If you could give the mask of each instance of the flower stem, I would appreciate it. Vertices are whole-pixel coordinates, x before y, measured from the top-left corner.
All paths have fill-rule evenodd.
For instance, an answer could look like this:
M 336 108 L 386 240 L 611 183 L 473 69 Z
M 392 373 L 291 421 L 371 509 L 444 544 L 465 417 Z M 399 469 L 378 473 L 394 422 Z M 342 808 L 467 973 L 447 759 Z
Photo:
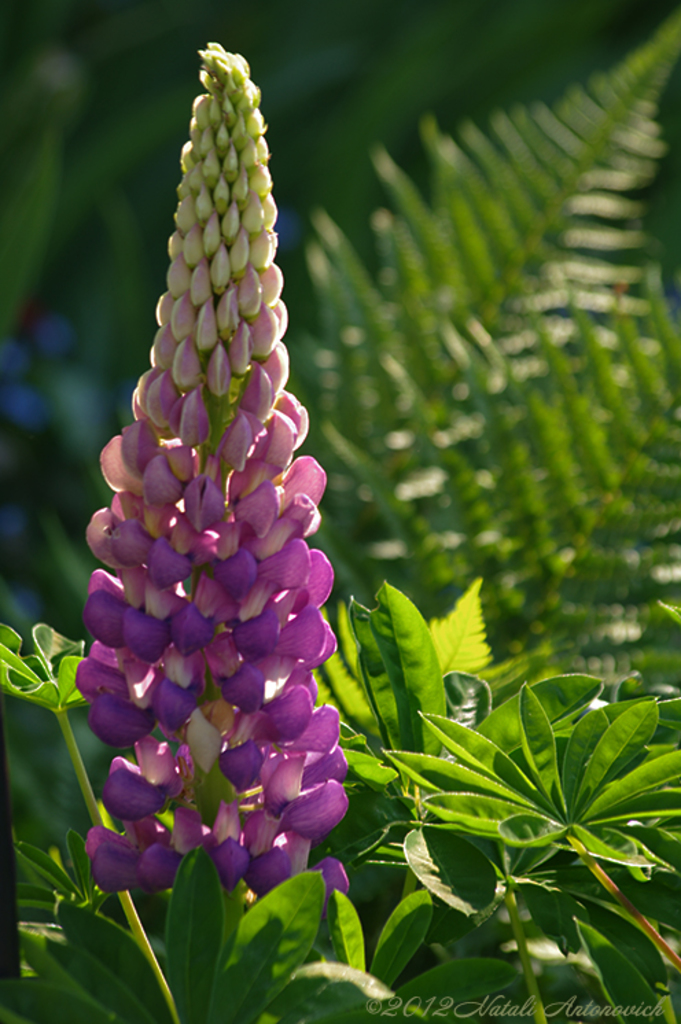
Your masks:
M 508 887 L 504 899 L 508 912 L 521 961 L 526 984 L 529 994 L 533 999 L 533 1013 L 536 1024 L 548 1024 L 544 1009 L 543 1004 L 536 977 L 532 968 L 528 949 L 513 890 Z
M 173 996 L 146 934 L 129 891 L 118 892 L 119 899 L 132 933 L 140 948 L 148 961 L 157 980 L 169 1009 L 174 1024 L 180 1024 Z M 97 803 L 66 709 L 61 709 L 55 712 L 91 819 L 95 826 L 102 825 L 102 820 Z
M 102 820 L 84 762 L 77 744 L 66 709 L 61 709 L 55 712 L 61 729 L 90 817 L 94 825 L 102 825 Z
M 659 951 L 668 959 L 677 970 L 681 973 L 681 959 L 648 920 L 631 902 L 624 894 L 577 837 L 567 835 L 568 840 L 583 862 L 606 890 L 614 897 L 626 912 L 627 917 L 642 930 L 645 932 Z

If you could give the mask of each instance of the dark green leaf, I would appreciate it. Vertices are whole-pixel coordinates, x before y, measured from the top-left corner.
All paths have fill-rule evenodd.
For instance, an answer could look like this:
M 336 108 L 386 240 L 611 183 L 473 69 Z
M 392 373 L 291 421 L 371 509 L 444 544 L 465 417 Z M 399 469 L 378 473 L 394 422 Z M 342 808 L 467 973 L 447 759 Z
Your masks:
M 222 939 L 224 915 L 222 888 L 214 864 L 204 850 L 199 847 L 185 856 L 180 865 L 173 887 L 166 922 L 166 941 L 168 980 L 183 1024 L 202 1024 L 207 1014 Z
M 382 741 L 386 747 L 401 747 L 397 707 L 390 680 L 370 624 L 370 612 L 356 601 L 352 600 L 349 607 L 349 617 L 358 647 L 358 661 L 367 696 L 378 724 Z
M 654 991 L 659 992 L 667 987 L 667 970 L 661 955 L 652 943 L 640 929 L 623 918 L 620 914 L 612 912 L 597 904 L 591 904 L 589 911 L 589 923 L 595 928 L 619 950 L 641 974 Z M 585 920 L 580 913 L 580 920 Z
M 643 764 L 629 773 L 623 778 L 611 782 L 605 789 L 582 813 L 583 820 L 595 820 L 615 810 L 633 797 L 637 795 L 679 778 L 681 774 L 681 751 L 675 751 Z
M 532 686 L 532 691 L 539 700 L 552 725 L 557 722 L 571 718 L 598 696 L 602 689 L 602 682 L 594 677 L 580 674 L 569 674 L 540 681 Z M 519 695 L 516 694 L 493 711 L 479 726 L 479 731 L 508 754 L 521 745 L 519 716 L 518 715 Z
M 93 882 L 91 873 L 90 860 L 85 849 L 85 839 L 73 830 L 69 830 L 67 834 L 67 843 L 78 886 L 85 898 L 91 899 L 93 888 Z
M 124 980 L 127 985 L 157 1024 L 171 1024 L 169 1010 L 151 967 L 137 944 L 130 934 L 106 918 L 63 901 L 59 906 L 58 919 L 70 944 L 83 949 L 96 958 L 116 976 Z
M 388 985 L 392 985 L 425 939 L 432 919 L 432 900 L 427 890 L 420 890 L 410 894 L 402 900 L 391 914 L 380 935 L 375 953 L 370 968 L 370 972 Z
M 290 982 L 268 1008 L 267 1013 L 281 1018 L 278 1024 L 308 1024 L 323 1018 L 357 1008 L 363 1008 L 368 1000 L 388 1000 L 393 994 L 390 989 L 371 975 L 344 964 L 323 961 L 303 965 L 295 970 Z
M 517 813 L 520 808 L 517 804 L 496 798 L 478 794 L 464 793 L 451 794 L 443 793 L 427 797 L 423 802 L 425 808 L 443 820 L 459 826 L 462 830 L 476 835 L 492 837 L 498 840 L 499 834 L 498 827 L 501 822 Z
M 559 814 L 564 810 L 564 802 L 559 778 L 555 740 L 549 719 L 541 703 L 531 687 L 524 684 L 520 692 L 519 706 L 521 722 L 521 745 L 525 758 L 532 770 L 536 783 Z
M 657 707 L 654 701 L 648 702 L 636 702 L 635 706 L 627 709 L 613 721 L 598 741 L 584 770 L 575 800 L 576 809 L 587 808 L 604 786 L 612 779 L 638 754 L 652 737 L 657 727 L 658 719 Z
M 80 895 L 72 880 L 56 862 L 47 854 L 35 847 L 25 842 L 16 842 L 15 847 L 19 863 L 24 863 L 31 869 L 37 872 L 46 880 L 54 886 L 57 891 L 68 897 Z
M 3 1024 L 126 1024 L 118 1016 L 100 1007 L 89 998 L 79 995 L 72 991 L 38 979 L 0 980 L 0 1008 Z
M 445 693 L 447 715 L 462 725 L 472 729 L 477 727 L 491 711 L 492 701 L 491 689 L 486 681 L 464 672 L 454 671 L 445 674 L 443 678 Z
M 465 1011 L 461 1004 L 474 1000 L 504 988 L 511 984 L 518 976 L 514 966 L 503 961 L 487 957 L 483 958 L 465 958 L 451 961 L 440 965 L 420 975 L 399 988 L 396 994 L 406 1003 L 415 996 L 421 996 L 424 1003 L 433 996 L 438 1000 L 437 1009 L 441 1009 L 440 1000 L 453 996 L 453 1002 L 449 1005 L 458 1005 L 458 1011 L 461 1016 Z M 467 1009 L 474 1010 L 471 1004 Z
M 571 812 L 575 802 L 575 796 L 581 783 L 584 770 L 602 734 L 607 730 L 609 723 L 607 716 L 602 709 L 596 708 L 584 715 L 575 725 L 570 735 L 563 762 L 562 775 L 563 789 L 568 811 Z
M 392 687 L 400 738 L 399 746 L 405 749 L 439 754 L 439 746 L 433 739 L 431 733 L 425 730 L 419 713 L 445 714 L 445 701 L 442 674 L 427 624 L 410 600 L 386 582 L 377 595 L 379 607 L 370 613 L 370 626 Z
M 623 953 L 593 927 L 580 921 L 578 927 L 584 950 L 594 965 L 610 1003 L 615 1007 L 619 1017 L 627 1024 L 646 1019 L 652 1019 L 652 1014 L 659 1000 L 643 977 Z M 650 1007 L 649 1013 L 645 1015 L 640 1011 L 646 1007 Z M 623 1012 L 626 1007 L 632 1008 L 630 1013 Z
M 327 909 L 327 918 L 329 930 L 335 953 L 339 961 L 361 971 L 365 971 L 365 951 L 364 938 L 361 923 L 354 905 L 346 895 L 335 889 L 329 898 Z
M 324 896 L 324 884 L 320 872 L 310 871 L 296 876 L 278 886 L 251 909 L 240 923 L 234 940 L 225 947 L 220 958 L 213 988 L 207 1024 L 250 1024 L 285 986 L 293 970 L 304 961 L 312 946 L 320 921 Z
M 446 903 L 467 916 L 484 910 L 494 901 L 496 889 L 496 874 L 491 863 L 473 844 L 446 827 L 426 826 L 409 832 L 404 845 L 407 862 L 419 881 L 432 893 Z
M 537 814 L 524 813 L 515 815 L 500 823 L 499 828 L 499 833 L 505 842 L 512 846 L 526 847 L 545 846 L 556 842 L 564 836 L 567 830 L 565 825 Z
M 320 851 L 322 857 L 328 853 L 337 857 L 346 865 L 362 857 L 385 840 L 391 828 L 409 827 L 410 811 L 403 801 L 382 793 L 365 790 L 357 793 L 348 793 L 349 807 L 344 818 L 332 832 Z
M 627 828 L 627 834 L 631 835 L 656 857 L 681 874 L 681 840 L 675 835 L 662 829 L 629 824 Z
M 393 769 L 382 764 L 374 756 L 358 751 L 345 749 L 345 755 L 351 773 L 377 791 L 382 791 L 388 783 L 399 776 Z
M 580 939 L 573 918 L 577 917 L 581 920 L 589 921 L 588 912 L 573 897 L 557 888 L 527 882 L 519 885 L 519 889 L 524 899 L 533 920 L 544 933 L 548 937 L 557 943 L 565 956 L 568 952 L 577 953 L 581 947 Z
M 52 912 L 55 906 L 56 898 L 54 891 L 44 887 L 21 882 L 17 884 L 17 902 L 19 907 L 39 907 Z

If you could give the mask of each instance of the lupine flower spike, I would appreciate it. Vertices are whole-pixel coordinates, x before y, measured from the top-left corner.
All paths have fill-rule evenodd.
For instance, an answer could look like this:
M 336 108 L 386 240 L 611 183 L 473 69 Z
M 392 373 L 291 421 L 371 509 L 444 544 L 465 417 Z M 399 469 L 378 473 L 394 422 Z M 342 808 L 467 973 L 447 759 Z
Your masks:
M 284 278 L 276 264 L 275 207 L 260 96 L 244 59 L 209 43 L 200 77 L 206 91 L 194 101 L 189 140 L 182 152 L 176 228 L 169 241 L 167 288 L 157 305 L 158 330 L 151 349 L 151 368 L 142 375 L 133 397 L 134 423 L 107 444 L 101 455 L 102 474 L 115 494 L 111 506 L 94 514 L 86 534 L 93 553 L 114 572 L 98 569 L 92 575 L 83 620 L 96 641 L 78 670 L 77 685 L 90 704 L 89 724 L 99 738 L 118 749 L 134 746 L 135 761 L 115 756 L 102 795 L 107 810 L 124 823 L 124 836 L 102 826 L 91 829 L 86 843 L 96 882 L 108 892 L 139 886 L 150 892 L 170 887 L 183 855 L 200 844 L 210 853 L 227 892 L 244 883 L 258 896 L 307 866 L 309 853 L 343 817 L 348 803 L 342 784 L 348 767 L 339 745 L 339 714 L 330 706 L 315 707 L 316 687 L 312 673 L 335 649 L 335 637 L 319 610 L 329 595 L 334 573 L 324 553 L 308 548 L 307 538 L 317 530 L 326 473 L 311 456 L 293 457 L 307 433 L 307 411 L 287 390 L 286 309 L 280 297 Z M 329 858 L 315 866 L 323 872 L 328 888 L 348 889 L 341 863 Z

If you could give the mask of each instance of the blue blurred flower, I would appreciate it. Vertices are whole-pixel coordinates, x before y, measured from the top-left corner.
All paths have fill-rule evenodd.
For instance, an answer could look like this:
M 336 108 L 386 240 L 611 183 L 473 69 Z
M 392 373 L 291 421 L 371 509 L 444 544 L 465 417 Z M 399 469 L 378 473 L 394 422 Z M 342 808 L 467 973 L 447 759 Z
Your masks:
M 21 383 L 2 383 L 0 387 L 0 415 L 15 425 L 32 432 L 42 431 L 48 425 L 50 418 L 50 413 L 47 403 L 38 390 L 30 385 Z
M 30 353 L 26 345 L 14 338 L 4 338 L 0 343 L 0 375 L 15 379 L 25 375 L 30 365 Z
M 70 321 L 64 316 L 58 313 L 50 312 L 40 316 L 32 325 L 31 332 L 39 353 L 47 358 L 59 358 L 67 354 L 73 348 L 75 341 L 75 331 Z
M 7 541 L 13 540 L 17 538 L 26 531 L 28 521 L 26 512 L 20 505 L 13 503 L 8 503 L 0 506 L 0 540 Z

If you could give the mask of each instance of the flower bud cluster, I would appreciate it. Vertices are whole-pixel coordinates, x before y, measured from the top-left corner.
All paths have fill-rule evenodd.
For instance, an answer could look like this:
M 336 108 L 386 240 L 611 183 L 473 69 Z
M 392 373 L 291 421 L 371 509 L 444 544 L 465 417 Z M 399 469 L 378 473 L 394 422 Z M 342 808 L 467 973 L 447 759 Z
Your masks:
M 307 412 L 287 390 L 286 311 L 280 299 L 282 276 L 275 263 L 274 205 L 259 97 L 244 60 L 212 43 L 203 54 L 205 94 L 195 100 L 188 144 L 184 147 L 176 230 L 169 243 L 168 290 L 158 303 L 159 330 L 151 352 L 152 369 L 143 375 L 133 398 L 134 423 L 106 445 L 100 458 L 103 475 L 115 494 L 111 506 L 94 514 L 86 534 L 91 549 L 115 574 L 99 569 L 92 574 L 83 620 L 96 641 L 78 670 L 77 685 L 90 704 L 89 725 L 104 742 L 120 748 L 134 745 L 136 762 L 116 756 L 102 795 L 107 810 L 125 824 L 125 836 L 101 826 L 90 831 L 87 847 L 97 883 L 108 892 L 139 885 L 150 892 L 170 886 L 183 854 L 200 844 L 208 850 L 228 892 L 243 882 L 258 895 L 306 866 L 310 847 L 320 842 L 344 815 L 348 803 L 342 784 L 348 767 L 339 745 L 339 714 L 329 706 L 315 708 L 316 686 L 312 671 L 335 650 L 335 637 L 319 610 L 330 594 L 334 573 L 324 553 L 309 548 L 306 539 L 317 530 L 326 474 L 313 458 L 293 456 L 307 434 Z M 329 857 L 320 866 L 329 887 L 348 888 L 342 865 Z M 176 803 L 172 830 L 165 812 Z M 162 743 L 151 735 L 156 728 L 166 737 Z

